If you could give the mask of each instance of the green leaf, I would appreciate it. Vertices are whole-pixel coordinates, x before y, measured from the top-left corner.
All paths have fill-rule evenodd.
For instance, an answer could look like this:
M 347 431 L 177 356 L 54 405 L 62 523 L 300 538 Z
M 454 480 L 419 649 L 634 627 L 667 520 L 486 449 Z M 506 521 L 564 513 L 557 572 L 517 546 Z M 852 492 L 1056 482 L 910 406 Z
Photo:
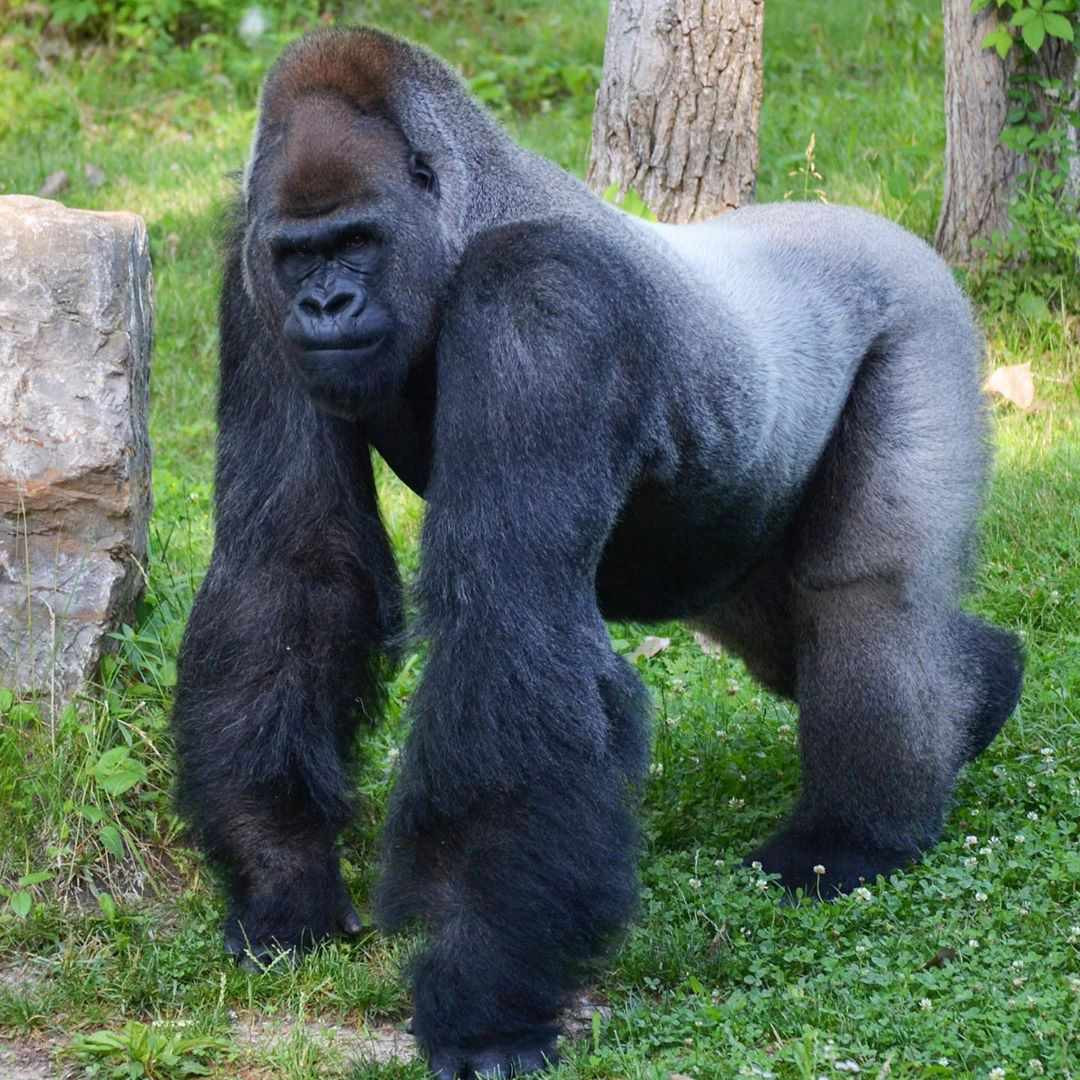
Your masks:
M 1049 0 L 1044 6 L 1044 11 L 1049 12 L 1071 12 L 1075 6 L 1073 0 Z
M 976 14 L 986 8 L 992 0 L 972 0 L 971 9 L 972 13 Z
M 123 858 L 125 851 L 122 835 L 119 830 L 115 825 L 105 825 L 99 832 L 99 837 L 101 842 L 108 852 L 118 858 Z
M 1013 39 L 1005 27 L 999 26 L 984 37 L 981 43 L 981 48 L 987 49 L 992 48 L 996 50 L 1001 58 L 1005 59 L 1013 45 Z
M 30 893 L 23 891 L 13 893 L 9 901 L 11 907 L 18 917 L 25 918 L 29 913 L 32 906 L 32 897 Z
M 146 778 L 146 770 L 144 766 L 131 758 L 128 748 L 121 745 L 103 753 L 91 770 L 93 776 L 98 785 L 109 794 L 115 796 L 122 794 Z
M 1047 12 L 1042 16 L 1047 34 L 1057 38 L 1071 42 L 1074 42 L 1074 32 L 1070 21 L 1062 15 Z
M 106 919 L 111 922 L 115 920 L 117 913 L 116 905 L 110 894 L 102 892 L 97 895 L 98 904 Z
M 1045 40 L 1046 31 L 1042 15 L 1028 22 L 1022 28 L 1022 36 L 1025 43 L 1032 52 L 1037 52 Z
M 1017 307 L 1021 314 L 1033 321 L 1048 321 L 1052 318 L 1047 303 L 1043 297 L 1029 291 L 1025 291 L 1017 298 Z
M 1014 14 L 1010 20 L 1009 25 L 1016 27 L 1020 27 L 1025 25 L 1033 19 L 1038 17 L 1037 12 L 1031 7 L 1021 9 Z
M 1017 125 L 1005 130 L 1002 134 L 1002 139 L 1010 148 L 1019 152 L 1023 152 L 1035 137 L 1035 131 L 1027 125 Z
M 39 871 L 26 874 L 19 878 L 17 884 L 20 886 L 30 886 L 42 883 L 51 879 L 53 875 L 51 871 Z
M 14 703 L 14 695 L 11 690 L 4 688 L 0 688 L 0 713 L 6 713 L 11 710 Z

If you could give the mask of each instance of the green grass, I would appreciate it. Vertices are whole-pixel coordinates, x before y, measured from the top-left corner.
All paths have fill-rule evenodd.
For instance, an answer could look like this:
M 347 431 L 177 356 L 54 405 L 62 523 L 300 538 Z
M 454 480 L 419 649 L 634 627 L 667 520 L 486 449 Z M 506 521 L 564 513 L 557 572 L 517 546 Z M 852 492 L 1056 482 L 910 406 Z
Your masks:
M 754 1076 L 804 1080 L 853 1072 L 878 1077 L 1080 1076 L 1080 320 L 1074 312 L 1033 320 L 1005 312 L 988 320 L 990 363 L 1032 362 L 1040 404 L 1029 414 L 995 406 L 996 465 L 973 608 L 1023 634 L 1030 655 L 1025 695 L 1015 719 L 961 782 L 944 841 L 919 868 L 871 886 L 869 899 L 783 907 L 774 886 L 736 867 L 740 855 L 771 829 L 795 792 L 797 769 L 793 711 L 755 686 L 736 660 L 705 656 L 680 627 L 660 628 L 672 646 L 638 666 L 657 697 L 656 753 L 646 801 L 642 916 L 594 992 L 612 1010 L 595 1018 L 591 1035 L 570 1045 L 562 1077 Z M 0 1071 L 4 1041 L 101 1076 L 179 1076 L 187 1066 L 252 1077 L 422 1077 L 420 1065 L 349 1065 L 350 1048 L 319 1033 L 401 1022 L 410 1008 L 398 970 L 408 944 L 371 938 L 321 949 L 299 966 L 252 977 L 223 962 L 218 945 L 220 902 L 202 865 L 184 848 L 167 800 L 171 771 L 166 727 L 180 631 L 210 549 L 219 218 L 248 145 L 259 77 L 283 41 L 317 19 L 309 4 L 294 3 L 253 49 L 224 34 L 136 57 L 100 50 L 73 57 L 13 22 L 0 29 L 0 192 L 33 192 L 52 170 L 70 172 L 69 205 L 136 210 L 147 219 L 154 251 L 158 315 L 153 387 L 156 504 L 147 598 L 94 696 L 49 724 L 34 707 L 0 696 Z M 831 201 L 866 205 L 929 237 L 941 198 L 943 137 L 940 16 L 934 0 L 815 4 L 769 0 L 759 197 L 771 200 L 821 187 Z M 522 141 L 576 171 L 583 171 L 606 21 L 604 0 L 517 3 L 374 0 L 364 6 L 370 19 L 425 42 L 457 64 Z M 374 842 L 420 661 L 410 656 L 392 685 L 386 722 L 362 749 L 360 812 L 348 838 L 347 874 L 361 904 L 371 888 Z M 383 509 L 404 566 L 415 569 L 420 503 L 383 472 Z M 612 631 L 619 649 L 630 651 L 647 628 L 621 625 Z M 105 170 L 107 184 L 93 191 L 82 177 L 86 162 Z M 805 150 L 813 133 L 818 181 L 805 178 Z

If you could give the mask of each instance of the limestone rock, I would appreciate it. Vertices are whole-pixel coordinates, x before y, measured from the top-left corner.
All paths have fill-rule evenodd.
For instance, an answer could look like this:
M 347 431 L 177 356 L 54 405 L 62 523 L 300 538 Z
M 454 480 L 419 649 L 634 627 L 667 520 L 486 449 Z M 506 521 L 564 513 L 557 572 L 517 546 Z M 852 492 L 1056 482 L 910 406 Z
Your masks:
M 107 634 L 128 617 L 142 589 L 151 501 L 148 391 L 153 312 L 152 280 L 146 227 L 136 214 L 80 212 L 37 197 L 0 196 L 0 686 L 41 694 L 55 707 L 69 699 L 93 673 L 109 642 Z

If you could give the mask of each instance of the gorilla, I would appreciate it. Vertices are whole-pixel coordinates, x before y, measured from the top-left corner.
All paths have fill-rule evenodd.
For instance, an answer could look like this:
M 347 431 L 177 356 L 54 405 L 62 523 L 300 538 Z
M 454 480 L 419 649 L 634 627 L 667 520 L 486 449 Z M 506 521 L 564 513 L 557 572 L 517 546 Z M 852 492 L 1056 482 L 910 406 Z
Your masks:
M 636 797 L 646 770 L 649 698 L 631 666 L 613 652 L 604 619 L 685 620 L 730 648 L 765 686 L 798 702 L 802 792 L 788 821 L 751 856 L 789 888 L 840 893 L 915 861 L 936 842 L 958 771 L 989 744 L 1018 700 L 1023 660 L 1015 638 L 961 611 L 988 462 L 978 332 L 947 267 L 918 239 L 867 212 L 823 205 L 752 206 L 696 226 L 649 225 L 595 199 L 577 179 L 515 145 L 439 59 L 374 29 L 319 31 L 290 45 L 268 75 L 226 256 L 220 316 L 221 358 L 215 549 L 182 643 L 175 715 L 180 807 L 227 888 L 226 950 L 250 962 L 361 927 L 339 871 L 338 837 L 350 818 L 350 752 L 359 723 L 378 714 L 381 681 L 403 635 L 403 598 L 373 485 L 372 448 L 426 503 L 414 623 L 429 648 L 385 828 L 375 912 L 384 930 L 419 924 L 426 941 L 411 967 L 415 1035 L 434 1073 L 443 1078 L 525 1074 L 555 1060 L 558 1010 L 617 938 L 635 909 Z

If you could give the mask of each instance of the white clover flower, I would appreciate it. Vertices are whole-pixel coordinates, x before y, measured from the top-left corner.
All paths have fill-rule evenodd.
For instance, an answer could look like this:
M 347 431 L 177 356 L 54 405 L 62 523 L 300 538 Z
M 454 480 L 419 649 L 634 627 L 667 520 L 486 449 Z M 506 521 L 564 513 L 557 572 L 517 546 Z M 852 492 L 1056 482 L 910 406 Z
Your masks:
M 826 869 L 824 865 L 820 864 L 815 864 L 812 868 L 813 873 L 818 876 L 822 876 L 826 873 Z
M 751 864 L 751 868 L 756 871 L 762 871 L 763 867 L 761 862 L 757 860 L 753 860 Z
M 975 949 L 979 947 L 979 943 L 978 939 L 973 938 L 968 940 L 968 948 Z
M 1017 834 L 1014 838 L 1014 842 L 1018 844 L 1023 844 L 1026 842 L 1026 838 L 1024 834 Z
M 1005 1070 L 1000 1067 L 996 1067 L 991 1069 L 988 1075 L 988 1080 L 1005 1080 Z
M 1029 1070 L 1036 1075 L 1044 1075 L 1045 1069 L 1043 1064 L 1040 1059 L 1033 1058 L 1028 1061 Z
M 253 46 L 256 42 L 269 28 L 269 22 L 263 11 L 257 6 L 247 8 L 244 12 L 238 27 L 238 34 L 247 46 Z
M 868 902 L 872 900 L 873 896 L 870 890 L 864 886 L 861 886 L 852 891 L 853 898 L 854 897 L 862 902 Z
M 980 891 L 975 893 L 975 900 L 980 903 L 987 901 L 988 897 L 986 893 Z
M 932 1008 L 932 1001 L 928 998 L 924 997 L 920 999 L 919 1004 L 920 1009 L 924 1011 L 930 1011 Z
M 974 857 L 968 857 L 963 860 L 963 864 L 966 868 L 971 869 L 977 866 L 977 859 Z
M 688 883 L 691 888 L 695 890 L 699 890 L 702 886 L 701 880 L 695 877 L 690 878 Z
M 979 849 L 979 854 L 983 856 L 991 856 L 993 853 L 992 849 L 989 846 L 985 846 Z
M 1039 821 L 1039 816 L 1037 812 L 1033 811 L 1029 811 L 1027 815 L 1028 820 L 1035 821 Z
M 861 1073 L 861 1067 L 853 1060 L 848 1059 L 835 1062 L 834 1067 L 837 1071 L 852 1073 Z
M 969 835 L 965 837 L 964 844 L 965 847 L 973 847 L 977 845 L 978 841 L 977 836 L 973 835 Z

